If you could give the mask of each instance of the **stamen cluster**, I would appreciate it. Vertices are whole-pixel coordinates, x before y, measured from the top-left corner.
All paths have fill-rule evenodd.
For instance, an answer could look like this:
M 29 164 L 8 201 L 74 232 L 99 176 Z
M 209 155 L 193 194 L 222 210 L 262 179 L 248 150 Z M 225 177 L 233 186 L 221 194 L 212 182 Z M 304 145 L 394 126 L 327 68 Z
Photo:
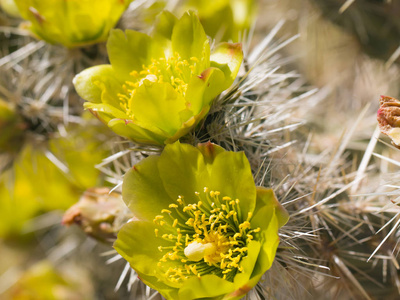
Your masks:
M 194 75 L 198 75 L 201 73 L 199 59 L 196 57 L 191 57 L 189 61 L 180 57 L 179 53 L 175 52 L 173 55 L 167 58 L 163 57 L 156 59 L 151 59 L 151 63 L 148 66 L 142 65 L 142 70 L 139 72 L 135 70 L 130 73 L 132 77 L 131 81 L 127 80 L 123 86 L 122 86 L 125 92 L 124 94 L 118 94 L 120 101 L 120 106 L 129 116 L 133 118 L 133 114 L 130 108 L 132 107 L 132 99 L 136 89 L 140 86 L 147 80 L 151 82 L 164 83 L 168 83 L 181 95 L 185 97 L 189 81 Z
M 253 234 L 260 231 L 260 228 L 251 229 L 250 221 L 253 213 L 248 212 L 245 220 L 241 213 L 239 199 L 235 199 L 225 196 L 220 199 L 220 191 L 210 191 L 204 187 L 204 196 L 195 191 L 195 195 L 198 199 L 197 203 L 191 204 L 186 204 L 184 198 L 179 196 L 175 203 L 170 204 L 168 209 L 163 209 L 160 215 L 155 216 L 154 223 L 160 226 L 160 229 L 155 229 L 156 236 L 170 242 L 172 246 L 160 246 L 159 250 L 165 253 L 158 263 L 160 269 L 171 282 L 179 283 L 194 275 L 200 277 L 206 274 L 214 274 L 231 282 L 238 272 L 243 272 L 240 262 L 247 256 L 247 244 L 254 238 Z M 168 233 L 160 234 L 161 230 Z M 174 260 L 174 264 L 169 263 Z

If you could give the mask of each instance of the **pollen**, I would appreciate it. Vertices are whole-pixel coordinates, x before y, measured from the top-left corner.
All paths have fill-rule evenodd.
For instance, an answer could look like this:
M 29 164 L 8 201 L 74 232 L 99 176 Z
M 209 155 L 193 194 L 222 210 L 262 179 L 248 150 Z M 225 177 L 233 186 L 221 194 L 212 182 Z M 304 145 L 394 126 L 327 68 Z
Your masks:
M 159 228 L 155 233 L 157 237 L 169 242 L 171 245 L 157 248 L 162 252 L 162 256 L 157 265 L 165 278 L 174 283 L 179 283 L 193 276 L 200 277 L 207 274 L 213 274 L 232 282 L 237 273 L 243 272 L 242 261 L 248 254 L 247 244 L 254 239 L 254 234 L 260 231 L 260 228 L 251 228 L 252 213 L 243 214 L 248 217 L 243 220 L 240 216 L 240 200 L 223 195 L 218 191 L 210 191 L 206 186 L 201 193 L 195 192 L 194 196 L 197 202 L 185 201 L 184 196 L 179 196 L 175 203 L 170 204 L 169 208 L 174 210 L 163 209 L 155 218 L 154 222 Z M 161 237 L 159 231 L 163 233 Z

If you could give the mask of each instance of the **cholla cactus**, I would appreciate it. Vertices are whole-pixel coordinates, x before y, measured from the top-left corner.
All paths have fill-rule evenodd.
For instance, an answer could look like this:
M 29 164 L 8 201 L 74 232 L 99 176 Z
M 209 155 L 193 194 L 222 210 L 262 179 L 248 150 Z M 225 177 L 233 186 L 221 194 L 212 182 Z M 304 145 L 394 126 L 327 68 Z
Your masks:
M 178 19 L 166 11 L 159 16 L 150 32 L 144 23 L 137 27 L 151 34 L 128 30 L 113 30 L 107 45 L 111 64 L 106 65 L 106 54 L 101 45 L 80 48 L 98 40 L 90 34 L 95 31 L 102 37 L 111 25 L 101 18 L 92 21 L 106 22 L 105 32 L 96 27 L 68 27 L 64 33 L 43 25 L 45 20 L 54 22 L 41 3 L 31 9 L 32 30 L 49 42 L 62 44 L 67 47 L 54 46 L 25 37 L 16 37 L 20 29 L 8 29 L 19 50 L 7 44 L 4 57 L 0 61 L 1 72 L 0 130 L 0 149 L 3 153 L 16 153 L 23 164 L 15 164 L 14 206 L 10 204 L 5 179 L 0 182 L 1 219 L 16 223 L 23 216 L 35 216 L 38 210 L 58 209 L 69 194 L 83 196 L 64 216 L 64 224 L 77 224 L 88 235 L 108 244 L 117 238 L 110 262 L 117 260 L 126 265 L 118 282 L 114 273 L 105 279 L 104 286 L 116 283 L 119 289 L 128 273 L 132 297 L 139 299 L 163 297 L 170 299 L 238 299 L 244 295 L 249 299 L 372 299 L 380 293 L 395 298 L 398 294 L 397 261 L 398 207 L 386 200 L 387 190 L 379 186 L 373 172 L 381 175 L 382 170 L 369 163 L 374 156 L 392 163 L 397 162 L 372 151 L 376 145 L 377 130 L 366 148 L 366 143 L 350 144 L 351 137 L 365 118 L 361 115 L 336 147 L 327 147 L 324 133 L 315 145 L 305 125 L 304 115 L 323 98 L 324 93 L 305 87 L 301 75 L 281 69 L 286 60 L 278 55 L 279 50 L 294 39 L 279 41 L 274 35 L 282 25 L 282 21 L 252 49 L 246 35 L 241 36 L 243 45 L 224 43 L 216 47 L 199 24 L 206 26 L 206 17 L 198 18 L 191 12 Z M 85 250 L 93 260 L 93 240 L 77 248 L 80 241 L 68 231 L 69 238 L 56 240 L 58 227 L 54 226 L 40 248 L 52 248 L 50 258 L 59 262 L 64 255 L 81 258 Z M 76 90 L 86 101 L 85 106 L 122 137 L 111 137 L 107 128 L 91 133 L 86 116 L 81 116 L 82 106 L 70 86 L 74 74 Z M 385 97 L 379 115 L 386 131 L 396 140 L 395 100 Z M 212 19 L 234 3 L 254 3 L 243 1 L 216 1 L 198 10 Z M 95 185 L 107 186 L 84 162 L 97 165 L 113 188 L 88 188 Z M 31 162 L 33 141 L 42 141 L 37 172 Z M 94 140 L 114 152 L 100 163 L 101 151 L 90 143 Z M 44 225 L 34 220 L 18 226 L 31 231 Z M 96 273 L 111 273 L 111 267 L 95 262 Z M 397 177 L 393 176 L 386 188 L 395 189 L 390 195 L 397 197 Z M 43 160 L 51 159 L 58 172 L 50 172 Z M 157 9 L 165 5 L 180 9 L 175 1 L 154 4 Z M 152 6 L 154 2 L 135 1 L 131 7 Z M 34 206 L 28 199 L 39 198 L 43 206 Z M 85 10 L 79 12 L 79 17 L 93 14 Z M 88 3 L 69 1 L 70 5 L 84 5 Z M 7 228 L 0 226 L 0 235 L 4 236 Z M 47 174 L 58 183 L 43 179 Z M 68 183 L 59 179 L 60 171 Z M 220 30 L 212 21 L 211 29 Z M 392 206 L 384 211 L 386 201 Z M 98 288 L 97 294 L 103 293 L 103 286 Z M 121 201 L 121 192 L 128 208 Z

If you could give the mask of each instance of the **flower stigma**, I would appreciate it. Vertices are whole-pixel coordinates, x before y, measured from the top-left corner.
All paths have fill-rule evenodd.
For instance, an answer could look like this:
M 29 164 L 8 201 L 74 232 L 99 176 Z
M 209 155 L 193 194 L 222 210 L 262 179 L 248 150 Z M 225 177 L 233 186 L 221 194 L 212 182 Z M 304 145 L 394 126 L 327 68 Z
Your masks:
M 155 231 L 156 236 L 170 242 L 171 246 L 159 246 L 158 248 L 163 254 L 157 265 L 168 280 L 174 283 L 180 283 L 193 276 L 200 276 L 208 274 L 213 274 L 232 282 L 236 274 L 244 271 L 240 263 L 248 254 L 247 244 L 254 238 L 253 234 L 259 232 L 260 228 L 251 229 L 250 220 L 253 214 L 249 211 L 245 219 L 241 214 L 239 199 L 232 199 L 226 196 L 220 198 L 220 191 L 210 191 L 205 187 L 202 194 L 195 191 L 195 195 L 198 199 L 197 203 L 189 204 L 185 203 L 184 197 L 179 196 L 175 203 L 170 204 L 168 209 L 164 209 L 153 220 L 158 227 Z

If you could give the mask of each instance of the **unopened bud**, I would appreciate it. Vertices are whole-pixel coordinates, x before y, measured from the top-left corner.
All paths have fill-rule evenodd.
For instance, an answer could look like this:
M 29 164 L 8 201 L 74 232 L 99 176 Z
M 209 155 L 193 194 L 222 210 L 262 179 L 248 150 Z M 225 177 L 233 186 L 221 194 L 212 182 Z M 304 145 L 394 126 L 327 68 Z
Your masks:
M 78 202 L 68 209 L 63 218 L 62 223 L 68 226 L 74 224 L 78 225 L 86 234 L 104 242 L 111 241 L 115 239 L 119 230 L 129 219 L 133 217 L 132 215 L 125 205 L 120 194 L 114 192 L 110 193 L 110 189 L 104 187 L 102 188 L 92 188 L 85 191 Z

